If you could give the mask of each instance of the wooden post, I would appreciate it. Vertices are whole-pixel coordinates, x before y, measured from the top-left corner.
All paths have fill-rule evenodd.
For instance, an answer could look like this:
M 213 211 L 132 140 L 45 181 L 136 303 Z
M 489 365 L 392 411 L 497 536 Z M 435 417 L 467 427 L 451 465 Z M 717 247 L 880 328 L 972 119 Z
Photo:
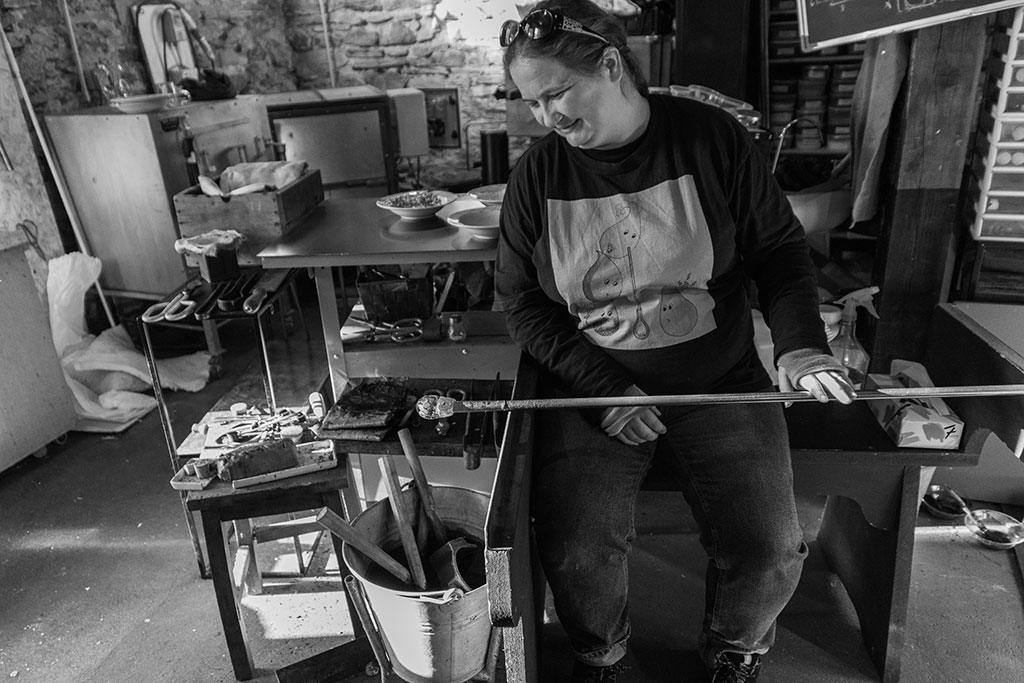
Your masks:
M 986 42 L 986 17 L 973 17 L 919 30 L 914 34 L 901 104 L 893 120 L 894 159 L 891 163 L 887 204 L 883 213 L 874 282 L 881 287 L 878 304 L 881 317 L 874 329 L 871 372 L 887 372 L 893 357 L 921 361 L 933 308 L 948 297 L 958 233 L 962 230 L 962 220 L 958 214 L 958 202 L 972 126 L 979 107 L 978 85 Z

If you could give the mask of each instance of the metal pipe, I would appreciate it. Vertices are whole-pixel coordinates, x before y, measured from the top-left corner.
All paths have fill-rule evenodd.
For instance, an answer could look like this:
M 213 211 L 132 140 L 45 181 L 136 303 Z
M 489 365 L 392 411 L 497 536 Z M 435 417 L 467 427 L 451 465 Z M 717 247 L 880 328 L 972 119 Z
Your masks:
M 336 77 L 334 60 L 331 47 L 328 18 L 326 4 L 325 0 L 318 0 L 319 7 L 326 54 L 330 76 L 331 88 L 336 87 Z
M 62 9 L 68 29 L 70 44 L 74 58 L 77 72 L 85 101 L 87 104 L 91 104 L 91 97 L 86 80 L 73 26 L 71 14 L 66 0 L 61 0 Z
M 772 173 L 775 172 L 785 141 L 786 136 L 791 128 L 799 122 L 803 122 L 811 125 L 817 130 L 820 140 L 824 145 L 824 138 L 820 126 L 815 122 L 809 119 L 803 118 L 796 118 L 786 123 L 780 132 L 778 143 L 773 158 L 771 168 Z
M 449 417 L 457 413 L 569 408 L 587 408 L 744 403 L 784 403 L 818 401 L 809 391 L 789 392 L 761 392 L 647 396 L 583 397 L 539 399 L 495 400 L 456 400 L 442 396 L 428 395 L 418 399 L 416 406 L 419 415 L 425 419 L 437 419 Z M 980 385 L 952 387 L 883 388 L 855 393 L 854 400 L 873 400 L 948 397 L 1024 395 L 1024 384 L 1005 385 Z

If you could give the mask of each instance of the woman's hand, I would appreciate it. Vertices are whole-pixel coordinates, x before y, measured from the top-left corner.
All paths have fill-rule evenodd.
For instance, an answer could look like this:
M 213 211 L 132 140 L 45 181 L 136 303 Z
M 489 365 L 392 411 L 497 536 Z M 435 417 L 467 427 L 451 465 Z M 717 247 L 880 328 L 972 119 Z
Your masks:
M 607 409 L 602 415 L 601 427 L 609 437 L 613 437 L 625 444 L 633 446 L 646 442 L 655 440 L 658 436 L 665 433 L 666 429 L 660 418 L 660 410 L 655 406 L 621 406 Z M 633 384 L 624 392 L 624 396 L 646 396 L 644 392 Z
M 843 404 L 851 404 L 856 393 L 846 374 L 845 370 L 834 356 L 808 349 L 789 352 L 780 356 L 778 364 L 779 387 L 782 392 L 794 392 L 794 377 L 796 385 L 807 391 L 819 402 L 825 403 L 834 398 Z

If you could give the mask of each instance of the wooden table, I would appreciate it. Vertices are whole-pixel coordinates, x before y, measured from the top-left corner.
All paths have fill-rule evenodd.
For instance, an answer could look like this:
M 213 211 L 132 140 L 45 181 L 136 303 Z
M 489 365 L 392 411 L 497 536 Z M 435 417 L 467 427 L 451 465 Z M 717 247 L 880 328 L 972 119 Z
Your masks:
M 187 509 L 201 514 L 211 576 L 228 649 L 236 680 L 250 680 L 253 675 L 253 663 L 240 610 L 240 596 L 232 577 L 230 553 L 223 529 L 224 524 L 233 521 L 327 507 L 342 517 L 346 517 L 340 491 L 349 485 L 344 466 L 235 490 L 229 483 L 216 480 L 205 490 L 188 492 L 185 499 Z M 341 558 L 342 542 L 332 534 L 333 547 L 336 557 Z M 358 624 L 353 620 L 357 638 L 361 635 Z
M 495 242 L 481 241 L 437 218 L 414 221 L 401 220 L 389 211 L 378 208 L 373 198 L 332 199 L 325 201 L 301 226 L 258 254 L 264 268 L 310 268 L 314 274 L 334 399 L 338 398 L 350 377 L 383 376 L 491 378 L 500 370 L 505 377 L 513 377 L 518 354 L 506 333 L 478 335 L 471 328 L 469 337 L 462 343 L 377 344 L 363 353 L 354 348 L 345 349 L 340 336 L 341 322 L 333 269 L 347 266 L 494 261 L 496 249 Z M 437 367 L 443 367 L 446 374 L 437 375 Z
M 919 501 L 920 467 L 933 465 L 972 466 L 978 462 L 978 452 L 897 448 L 879 426 L 864 402 L 845 407 L 838 404 L 797 403 L 787 410 L 796 486 L 828 497 L 817 539 L 832 570 L 840 577 L 857 612 L 865 645 L 884 682 L 898 682 L 907 613 L 915 523 Z M 537 682 L 537 643 L 544 583 L 531 551 L 529 532 L 529 504 L 534 415 L 528 410 L 510 413 L 503 449 L 500 455 L 486 531 L 486 556 L 492 624 L 503 627 L 508 681 Z M 515 385 L 514 398 L 537 397 L 539 388 L 535 366 L 524 357 Z

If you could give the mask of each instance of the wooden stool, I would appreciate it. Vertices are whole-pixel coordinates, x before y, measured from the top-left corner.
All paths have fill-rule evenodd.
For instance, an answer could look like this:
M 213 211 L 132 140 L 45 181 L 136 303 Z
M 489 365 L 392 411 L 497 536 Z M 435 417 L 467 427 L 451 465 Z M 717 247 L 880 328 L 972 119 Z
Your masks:
M 188 511 L 200 513 L 205 538 L 210 570 L 231 662 L 237 680 L 250 680 L 253 675 L 253 662 L 240 612 L 240 591 L 232 577 L 230 552 L 223 529 L 225 523 L 257 517 L 297 512 L 326 507 L 345 518 L 341 493 L 349 484 L 346 467 L 340 464 L 335 468 L 234 490 L 228 482 L 216 480 L 205 490 L 187 492 L 185 503 Z M 341 542 L 332 535 L 333 549 L 341 564 Z M 357 639 L 363 634 L 359 624 L 353 619 Z M 350 614 L 356 614 L 349 603 Z

